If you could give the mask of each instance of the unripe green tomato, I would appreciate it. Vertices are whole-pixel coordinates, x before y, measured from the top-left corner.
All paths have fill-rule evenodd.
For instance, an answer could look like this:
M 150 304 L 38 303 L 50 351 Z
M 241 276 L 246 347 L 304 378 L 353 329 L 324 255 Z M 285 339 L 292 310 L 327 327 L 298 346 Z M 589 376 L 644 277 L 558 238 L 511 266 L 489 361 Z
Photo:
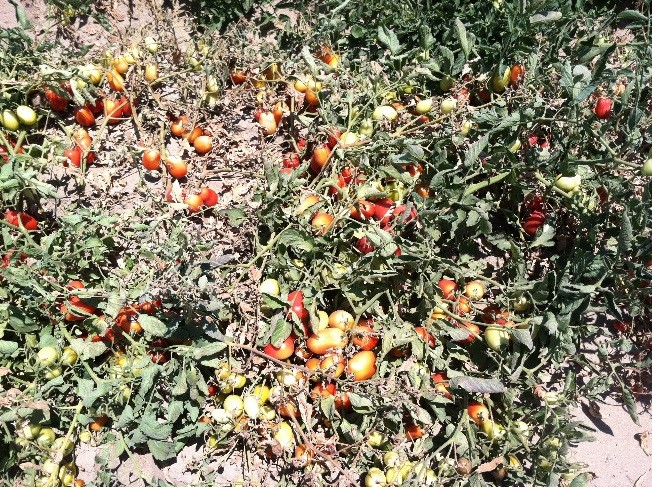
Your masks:
M 385 474 L 386 480 L 388 485 L 394 486 L 398 486 L 402 484 L 404 480 L 404 478 L 399 468 L 395 467 L 391 467 L 386 470 Z
M 126 385 L 121 385 L 119 389 L 119 393 L 117 399 L 119 404 L 124 405 L 128 403 L 132 393 L 132 391 L 130 387 Z
M 515 311 L 520 312 L 525 312 L 529 310 L 530 308 L 530 304 L 531 304 L 529 300 L 525 295 L 522 295 L 518 297 L 513 301 L 512 305 Z
M 59 464 L 49 459 L 43 463 L 42 468 L 44 472 L 48 475 L 52 475 L 51 474 L 59 469 Z
M 388 194 L 388 198 L 395 202 L 401 202 L 404 197 L 406 192 L 406 188 L 404 184 L 395 180 L 394 182 L 387 184 L 385 188 Z
M 560 401 L 560 398 L 558 393 L 553 391 L 549 391 L 545 393 L 544 401 L 551 407 L 554 407 L 558 405 Z
M 427 113 L 432 110 L 433 106 L 434 103 L 432 98 L 427 98 L 429 99 L 419 100 L 417 103 L 415 107 L 415 111 L 420 114 L 424 114 Z
M 73 452 L 74 448 L 74 443 L 69 439 L 65 437 L 58 437 L 52 445 L 51 450 L 55 452 L 61 452 L 64 457 L 69 455 Z
M 261 412 L 262 416 L 265 420 L 270 421 L 274 420 L 276 417 L 276 412 L 274 408 L 269 405 L 265 404 L 265 405 L 261 406 Z
M 400 457 L 398 453 L 394 451 L 389 451 L 384 454 L 382 458 L 383 464 L 387 467 L 392 467 L 397 466 L 400 462 Z
M 468 121 L 464 121 L 460 130 L 460 134 L 465 137 L 469 135 L 470 132 L 473 127 L 473 123 L 472 122 L 467 120 Z
M 378 431 L 374 430 L 370 434 L 367 440 L 367 445 L 374 447 L 379 447 L 387 442 L 387 436 L 382 433 Z
M 387 481 L 385 473 L 377 467 L 372 467 L 367 473 L 365 477 L 364 483 L 365 487 L 383 487 L 387 485 Z
M 92 438 L 92 434 L 88 429 L 81 431 L 78 436 L 78 438 L 81 442 L 85 443 L 89 443 Z
M 232 418 L 230 414 L 225 409 L 221 408 L 217 408 L 213 410 L 210 413 L 213 420 L 218 424 L 226 424 L 231 422 Z
M 72 462 L 62 464 L 59 470 L 59 479 L 64 486 L 71 486 L 76 478 L 78 471 L 76 464 Z
M 275 296 L 280 296 L 280 288 L 279 283 L 276 279 L 268 278 L 261 283 L 259 288 L 259 292 Z
M 510 152 L 512 153 L 516 153 L 521 148 L 522 144 L 520 140 L 518 138 L 512 145 L 509 149 Z
M 648 158 L 643 164 L 642 168 L 641 169 L 641 174 L 644 176 L 652 176 L 652 153 Z
M 252 419 L 257 419 L 260 415 L 261 411 L 260 404 L 258 398 L 252 395 L 248 395 L 243 398 L 243 405 L 244 411 L 247 416 Z
M 75 350 L 70 347 L 66 347 L 63 351 L 61 359 L 61 363 L 65 365 L 71 366 L 75 364 L 78 360 L 78 355 Z
M 568 193 L 572 192 L 577 189 L 578 189 L 581 183 L 581 175 L 569 176 L 565 176 L 559 175 L 555 181 L 555 186 L 559 189 Z
M 219 89 L 219 84 L 218 86 L 217 80 L 214 76 L 210 75 L 207 80 L 206 89 L 208 93 L 217 93 Z
M 510 336 L 509 332 L 505 328 L 501 326 L 489 326 L 485 329 L 484 336 L 485 340 L 488 346 L 495 351 L 499 351 L 505 345 L 509 344 Z
M 47 367 L 53 365 L 59 361 L 61 356 L 60 355 L 59 350 L 54 347 L 47 346 L 42 348 L 37 354 L 37 363 L 43 367 Z
M 35 111 L 31 107 L 24 105 L 19 105 L 16 110 L 16 114 L 19 120 L 24 124 L 30 126 L 35 124 L 37 120 L 37 115 Z
M 414 89 L 414 85 L 410 82 L 407 83 L 401 86 L 401 91 L 405 94 L 409 94 L 413 93 Z
M 36 335 L 32 334 L 28 334 L 26 335 L 25 336 L 25 340 L 26 346 L 31 347 L 29 348 L 34 348 L 38 346 L 38 338 Z
M 237 419 L 243 414 L 244 410 L 244 405 L 243 401 L 241 397 L 237 395 L 230 395 L 225 398 L 223 405 L 223 407 L 226 411 L 233 419 Z
M 498 423 L 491 420 L 487 419 L 480 424 L 480 428 L 487 436 L 491 440 L 505 436 L 505 428 Z
M 156 40 L 152 37 L 148 36 L 149 37 L 145 37 L 144 42 L 145 48 L 151 53 L 156 53 L 158 49 L 158 44 Z
M 10 131 L 14 131 L 18 129 L 20 125 L 19 121 L 15 114 L 11 110 L 5 109 L 2 114 L 2 124 L 6 129 Z
M 504 91 L 508 85 L 510 80 L 510 76 L 511 72 L 509 67 L 506 67 L 502 75 L 499 73 L 497 69 L 495 70 L 491 80 L 492 87 L 494 91 L 499 93 Z
M 454 80 L 451 76 L 446 76 L 440 80 L 439 85 L 440 89 L 445 92 L 453 88 L 454 84 Z
M 290 425 L 286 422 L 281 422 L 278 426 L 274 437 L 279 443 L 283 449 L 288 449 L 293 446 L 294 442 L 294 436 L 293 431 Z
M 445 98 L 441 103 L 440 109 L 442 114 L 449 114 L 454 111 L 457 105 L 457 100 L 453 98 Z
M 19 435 L 29 440 L 33 440 L 37 438 L 41 429 L 40 424 L 28 423 L 19 431 Z
M 387 105 L 382 105 L 377 107 L 372 114 L 372 119 L 378 121 L 386 119 L 386 120 L 393 121 L 398 117 L 398 114 L 394 107 Z
M 218 447 L 219 443 L 219 437 L 215 435 L 211 435 L 208 439 L 206 445 L 208 449 L 212 450 Z
M 36 439 L 37 444 L 43 447 L 50 447 L 54 442 L 56 437 L 55 433 L 53 429 L 49 427 L 42 427 Z
M 226 383 L 230 385 L 235 389 L 239 389 L 245 386 L 246 382 L 246 377 L 242 374 L 231 372 L 226 379 Z
M 359 138 L 358 134 L 354 132 L 347 131 L 347 132 L 342 133 L 339 140 L 339 144 L 344 147 L 348 147 L 353 145 L 358 142 Z
M 368 137 L 372 135 L 373 131 L 373 124 L 372 120 L 367 118 L 367 119 L 362 120 L 360 124 L 359 130 L 358 130 L 360 134 Z
M 51 380 L 56 378 L 62 375 L 63 371 L 61 367 L 59 366 L 52 366 L 46 368 L 45 377 L 47 380 Z

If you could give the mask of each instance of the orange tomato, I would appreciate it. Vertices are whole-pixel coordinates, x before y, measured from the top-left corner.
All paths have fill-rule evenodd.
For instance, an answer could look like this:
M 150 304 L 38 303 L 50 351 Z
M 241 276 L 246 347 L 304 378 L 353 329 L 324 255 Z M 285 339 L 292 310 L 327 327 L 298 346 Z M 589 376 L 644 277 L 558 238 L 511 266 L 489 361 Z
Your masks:
M 325 328 L 310 336 L 307 341 L 307 348 L 313 353 L 317 355 L 324 355 L 328 350 L 341 348 L 345 347 L 348 342 L 345 332 L 337 328 Z
M 348 331 L 352 328 L 355 321 L 353 317 L 349 312 L 342 310 L 336 310 L 329 315 L 328 322 L 328 326 L 334 328 L 338 328 L 344 331 Z
M 489 419 L 489 411 L 485 405 L 478 402 L 470 402 L 467 409 L 469 416 L 476 424 L 480 425 L 485 421 Z
M 467 338 L 460 340 L 455 340 L 456 343 L 462 344 L 466 344 L 470 343 L 474 341 L 477 335 L 479 335 L 481 331 L 479 327 L 473 323 L 467 322 L 457 323 L 458 327 L 465 330 L 469 332 Z
M 258 121 L 261 126 L 262 126 L 264 135 L 271 135 L 277 132 L 277 123 L 273 112 L 265 111 L 260 114 Z
M 512 66 L 510 70 L 510 79 L 509 86 L 514 89 L 519 87 L 523 80 L 525 73 L 523 65 L 517 63 Z
M 311 224 L 317 235 L 324 235 L 329 230 L 332 225 L 334 221 L 333 216 L 327 213 L 317 213 L 312 220 Z
M 234 69 L 230 72 L 230 76 L 233 83 L 237 85 L 238 84 L 242 84 L 247 81 L 247 73 L 244 71 L 238 69 Z
M 107 423 L 109 419 L 110 418 L 106 415 L 102 415 L 95 418 L 94 421 L 89 424 L 89 428 L 93 431 L 98 431 L 102 429 Z
M 169 155 L 165 161 L 168 172 L 176 179 L 180 179 L 186 176 L 188 171 L 187 163 L 177 156 Z
M 119 123 L 123 114 L 123 107 L 121 103 L 116 100 L 106 98 L 104 101 L 104 116 L 108 118 L 108 123 L 113 124 Z
M 377 333 L 370 326 L 357 324 L 353 329 L 353 336 L 352 341 L 354 345 L 360 348 L 360 350 L 369 351 L 376 347 L 380 339 Z
M 405 425 L 405 433 L 408 440 L 413 441 L 424 436 L 425 433 L 422 427 L 413 423 Z
M 416 334 L 420 337 L 421 340 L 428 344 L 429 347 L 434 347 L 436 343 L 436 340 L 434 336 L 430 333 L 429 333 L 427 329 L 423 327 L 416 327 L 415 330 Z
M 85 106 L 81 107 L 75 109 L 75 119 L 78 123 L 84 127 L 89 127 L 95 124 L 95 118 L 91 110 Z
M 466 284 L 464 293 L 469 299 L 476 300 L 482 299 L 484 295 L 485 291 L 485 287 L 483 283 L 479 281 L 475 280 L 469 282 Z
M 119 92 L 124 91 L 125 86 L 125 82 L 123 77 L 117 70 L 114 69 L 106 73 L 106 78 L 111 89 Z
M 447 279 L 441 279 L 438 284 L 438 286 L 442 291 L 444 299 L 450 300 L 454 298 L 455 291 L 456 291 L 458 286 L 454 281 Z
M 202 198 L 198 195 L 191 195 L 185 198 L 184 202 L 188 207 L 189 212 L 194 213 L 199 212 L 203 203 Z
M 173 135 L 177 137 L 187 137 L 191 131 L 187 127 L 189 120 L 186 115 L 181 115 L 174 120 L 170 126 L 170 130 Z
M 341 376 L 345 369 L 346 360 L 344 358 L 340 353 L 330 353 L 321 360 L 319 364 L 319 369 L 323 374 L 337 378 Z
M 211 137 L 205 135 L 201 135 L 194 140 L 193 145 L 196 151 L 201 154 L 205 154 L 211 151 L 213 147 Z
M 312 89 L 307 88 L 305 92 L 305 100 L 308 105 L 312 107 L 317 107 L 320 103 L 319 98 L 315 91 L 311 90 Z
M 155 149 L 150 149 L 143 152 L 142 160 L 142 164 L 145 169 L 150 170 L 159 170 L 160 168 L 161 156 L 159 151 Z
M 449 385 L 447 374 L 442 372 L 443 373 L 434 373 L 431 377 L 435 385 L 434 386 L 435 390 L 441 394 L 448 399 L 452 399 L 452 395 L 448 389 Z
M 355 381 L 362 381 L 370 378 L 377 372 L 376 361 L 376 354 L 372 351 L 359 351 L 350 358 L 347 364 L 347 372 L 352 376 Z

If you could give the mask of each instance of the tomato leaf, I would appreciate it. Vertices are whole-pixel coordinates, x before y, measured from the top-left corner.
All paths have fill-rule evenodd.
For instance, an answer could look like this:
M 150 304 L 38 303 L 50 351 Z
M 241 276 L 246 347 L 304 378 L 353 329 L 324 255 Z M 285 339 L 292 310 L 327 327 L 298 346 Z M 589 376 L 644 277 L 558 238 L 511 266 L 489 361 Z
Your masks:
M 270 343 L 275 347 L 279 347 L 283 341 L 284 341 L 289 337 L 292 332 L 292 324 L 284 319 L 280 318 L 277 322 L 272 332 Z
M 10 355 L 14 353 L 19 347 L 18 343 L 11 341 L 0 340 L 0 354 L 6 355 Z
M 351 404 L 355 411 L 362 414 L 369 414 L 377 409 L 374 404 L 369 397 L 351 392 L 349 392 L 349 397 L 351 401 Z
M 640 425 L 635 399 L 633 394 L 631 390 L 628 385 L 621 381 L 621 385 L 622 391 L 624 404 L 630 417 L 635 424 Z
M 622 218 L 620 227 L 620 231 L 618 239 L 618 255 L 621 256 L 628 253 L 631 249 L 633 237 L 632 225 L 628 214 L 627 207 L 625 207 Z
M 503 393 L 506 389 L 504 385 L 497 379 L 486 379 L 463 376 L 451 378 L 450 381 L 451 387 L 456 388 L 461 388 L 469 392 L 480 393 Z
M 530 350 L 532 350 L 534 345 L 532 339 L 530 331 L 531 330 L 514 328 L 510 330 L 511 337 L 517 342 L 522 344 Z
M 142 314 L 138 316 L 139 322 L 144 330 L 149 333 L 156 336 L 165 336 L 168 331 L 167 326 L 162 321 L 155 317 L 148 315 Z
M 401 50 L 401 46 L 396 35 L 392 30 L 385 26 L 379 26 L 377 36 L 378 34 L 378 40 L 390 50 L 391 54 L 396 55 Z
M 293 229 L 288 229 L 279 235 L 278 243 L 290 247 L 308 252 L 312 251 L 314 247 L 314 241 L 312 237 L 306 233 Z
M 174 443 L 169 442 L 165 441 L 160 441 L 148 440 L 147 443 L 148 448 L 151 453 L 156 460 L 163 461 L 167 460 L 176 456 L 176 451 Z
M 471 51 L 472 45 L 468 38 L 466 29 L 464 25 L 459 18 L 456 18 L 455 21 L 456 32 L 460 42 L 463 51 L 466 57 L 468 57 Z

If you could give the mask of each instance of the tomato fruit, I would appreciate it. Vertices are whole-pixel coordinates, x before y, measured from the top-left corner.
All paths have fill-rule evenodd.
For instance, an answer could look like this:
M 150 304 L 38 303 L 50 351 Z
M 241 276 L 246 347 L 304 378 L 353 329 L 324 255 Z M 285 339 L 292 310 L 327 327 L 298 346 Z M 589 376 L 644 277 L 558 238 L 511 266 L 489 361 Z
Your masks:
M 449 385 L 448 378 L 446 373 L 435 373 L 431 375 L 431 377 L 434 383 L 435 390 L 448 399 L 452 399 L 452 395 L 448 389 Z
M 328 161 L 331 154 L 331 151 L 327 145 L 321 145 L 314 149 L 311 161 L 311 168 L 314 172 L 318 172 L 325 166 Z
M 374 204 L 374 215 L 375 219 L 379 221 L 382 226 L 388 224 L 393 214 L 393 210 L 395 202 L 388 198 L 381 198 L 383 199 L 376 200 Z
M 186 176 L 188 171 L 187 164 L 186 162 L 182 160 L 179 156 L 169 155 L 165 161 L 166 167 L 171 176 L 177 179 L 180 179 Z
M 16 108 L 16 114 L 19 121 L 25 125 L 30 126 L 35 124 L 37 120 L 37 115 L 35 111 L 30 107 L 25 105 L 21 105 Z
M 473 300 L 478 300 L 483 298 L 485 292 L 485 288 L 484 284 L 480 281 L 471 281 L 466 284 L 465 289 L 465 296 Z
M 429 99 L 420 100 L 416 103 L 415 110 L 418 114 L 423 114 L 427 113 L 432 110 L 434 103 L 432 98 L 427 98 Z
M 597 101 L 594 110 L 596 116 L 600 119 L 607 119 L 611 117 L 612 113 L 612 107 L 613 103 L 611 99 L 604 97 L 600 97 Z
M 496 69 L 493 74 L 491 80 L 491 86 L 494 91 L 498 93 L 502 93 L 506 88 L 510 82 L 511 72 L 510 68 L 505 68 L 502 74 Z
M 467 338 L 459 340 L 455 340 L 456 343 L 461 344 L 466 344 L 470 343 L 474 341 L 477 335 L 480 335 L 480 328 L 476 325 L 472 323 L 468 322 L 457 323 L 458 327 L 467 331 L 468 333 Z
M 364 236 L 357 240 L 355 246 L 358 251 L 364 255 L 371 253 L 375 250 L 374 244 L 370 241 L 368 237 Z
M 509 86 L 514 89 L 518 88 L 522 84 L 524 77 L 525 73 L 523 65 L 517 63 L 512 66 L 510 70 L 510 79 Z
M 47 346 L 42 348 L 41 348 L 37 354 L 37 363 L 43 367 L 48 367 L 53 365 L 59 361 L 61 357 L 59 350 L 54 347 Z
M 381 105 L 376 108 L 372 114 L 372 119 L 376 121 L 387 120 L 391 122 L 396 120 L 398 116 L 398 112 L 393 106 L 385 105 Z
M 68 100 L 60 95 L 52 89 L 47 88 L 45 91 L 45 97 L 49 104 L 52 110 L 61 112 L 66 110 L 68 104 Z
M 422 427 L 413 423 L 405 425 L 405 432 L 407 440 L 413 441 L 424 436 L 425 433 Z
M 106 78 L 109 85 L 112 90 L 119 92 L 124 91 L 125 86 L 125 82 L 123 77 L 121 73 L 114 69 L 106 72 Z
M 194 140 L 193 145 L 196 151 L 201 154 L 205 154 L 211 151 L 213 147 L 211 137 L 205 135 L 201 135 Z
M 438 286 L 442 292 L 442 297 L 445 299 L 450 300 L 454 299 L 455 293 L 458 287 L 454 281 L 447 279 L 441 279 L 438 284 Z
M 361 350 L 366 351 L 372 350 L 376 347 L 380 340 L 378 333 L 375 332 L 371 326 L 363 325 L 359 323 L 359 324 L 353 328 L 352 335 L 352 343 Z
M 72 149 L 65 150 L 63 155 L 67 158 L 65 164 L 71 164 L 76 167 L 80 167 L 81 165 L 82 150 L 77 146 Z
M 348 360 L 347 367 L 347 372 L 352 376 L 354 381 L 362 381 L 370 378 L 377 372 L 376 361 L 376 354 L 372 351 L 358 351 Z
M 264 353 L 270 356 L 279 360 L 284 360 L 290 357 L 294 353 L 295 347 L 295 338 L 291 335 L 287 338 L 277 347 L 271 344 L 266 345 L 264 349 Z
M 20 122 L 16 115 L 10 110 L 5 109 L 2 113 L 0 120 L 5 128 L 10 131 L 14 131 L 18 129 L 20 125 Z
M 146 81 L 150 83 L 154 81 L 158 78 L 158 68 L 156 64 L 148 64 L 145 68 L 144 77 Z
M 344 331 L 337 328 L 326 328 L 319 331 L 309 337 L 306 344 L 308 349 L 313 353 L 317 355 L 324 355 L 328 350 L 341 348 L 345 347 L 348 342 L 348 340 Z
M 259 117 L 258 122 L 261 126 L 263 130 L 263 135 L 271 135 L 277 132 L 277 123 L 273 112 L 266 111 L 261 113 Z
M 535 235 L 540 227 L 544 224 L 546 217 L 544 213 L 538 211 L 534 211 L 531 215 L 524 220 L 523 224 L 523 228 L 526 233 L 531 236 Z
M 84 127 L 89 127 L 95 124 L 95 118 L 91 110 L 85 106 L 74 109 L 75 120 Z
M 416 327 L 415 330 L 416 333 L 422 341 L 432 348 L 436 345 L 436 340 L 435 338 L 426 328 L 422 327 Z
M 38 229 L 38 221 L 33 217 L 25 213 L 19 212 L 12 210 L 7 210 L 5 214 L 5 220 L 10 224 L 14 226 L 18 227 L 22 224 L 25 229 L 29 231 L 33 231 Z
M 581 175 L 570 176 L 566 176 L 560 175 L 555 179 L 555 186 L 565 192 L 570 193 L 578 189 L 581 183 Z
M 196 213 L 200 211 L 202 204 L 203 206 L 203 201 L 201 197 L 197 194 L 198 195 L 190 195 L 184 199 L 184 204 L 187 205 L 188 209 L 190 213 Z
M 454 111 L 457 105 L 457 100 L 454 98 L 447 98 L 442 101 L 440 106 L 440 110 L 442 114 L 449 114 Z
M 344 331 L 350 330 L 353 326 L 355 321 L 353 316 L 349 312 L 342 310 L 336 310 L 329 315 L 328 322 L 329 327 L 338 328 Z
M 499 326 L 488 326 L 485 330 L 484 335 L 485 341 L 490 348 L 495 351 L 500 351 L 505 345 L 509 344 L 510 339 L 510 335 L 508 331 L 503 327 Z
M 488 408 L 484 404 L 477 402 L 471 402 L 468 404 L 467 411 L 469 416 L 475 423 L 479 425 L 486 421 L 490 419 Z
M 160 170 L 161 156 L 159 150 L 153 149 L 148 149 L 143 152 L 142 160 L 142 164 L 145 169 L 150 170 Z
M 212 207 L 218 204 L 219 198 L 218 194 L 212 189 L 207 187 L 201 187 L 199 195 L 203 202 L 207 207 Z
M 181 115 L 172 122 L 170 127 L 170 131 L 174 136 L 179 137 L 187 137 L 191 131 L 187 127 L 189 123 L 189 118 L 185 115 Z
M 318 235 L 322 235 L 326 234 L 331 227 L 334 221 L 333 216 L 327 213 L 317 213 L 313 218 L 311 223 L 312 227 Z

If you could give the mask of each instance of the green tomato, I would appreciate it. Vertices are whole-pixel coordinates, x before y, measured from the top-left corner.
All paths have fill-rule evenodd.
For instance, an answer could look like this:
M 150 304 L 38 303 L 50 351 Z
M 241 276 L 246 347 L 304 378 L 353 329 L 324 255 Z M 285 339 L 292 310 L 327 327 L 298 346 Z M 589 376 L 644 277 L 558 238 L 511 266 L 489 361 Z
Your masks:
M 74 365 L 78 360 L 78 355 L 75 350 L 70 347 L 66 347 L 63 351 L 61 359 L 62 364 L 70 366 Z
M 641 174 L 644 176 L 652 176 L 652 151 L 651 153 L 648 157 L 648 158 L 644 163 L 641 169 Z
M 404 197 L 406 192 L 406 188 L 404 184 L 400 182 L 397 181 L 387 184 L 385 189 L 388 194 L 388 198 L 395 202 L 401 202 Z
M 158 48 L 158 44 L 156 40 L 152 37 L 147 36 L 149 37 L 145 37 L 144 42 L 145 48 L 152 54 L 157 52 Z
M 231 418 L 236 419 L 242 415 L 244 411 L 244 405 L 243 401 L 241 397 L 237 395 L 231 395 L 226 397 L 223 403 L 224 408 Z
M 570 193 L 579 188 L 581 181 L 581 176 L 577 175 L 573 176 L 565 176 L 559 175 L 555 181 L 555 186 L 565 192 Z
M 487 419 L 480 424 L 480 429 L 487 435 L 490 440 L 497 438 L 502 438 L 505 434 L 505 428 L 498 423 L 491 420 Z
M 511 153 L 515 153 L 519 151 L 522 145 L 521 141 L 518 138 L 512 145 L 509 149 L 509 150 Z
M 53 429 L 49 427 L 42 427 L 40 430 L 36 439 L 37 444 L 44 447 L 50 447 L 54 442 L 56 437 L 55 433 Z
M 398 116 L 398 114 L 394 107 L 387 105 L 382 105 L 377 107 L 372 114 L 372 119 L 376 121 L 385 120 L 394 121 Z
M 61 358 L 59 350 L 54 347 L 47 346 L 42 348 L 37 354 L 37 363 L 42 366 L 45 367 L 51 366 L 58 362 Z
M 16 112 L 18 119 L 24 124 L 30 126 L 36 123 L 37 119 L 37 115 L 35 111 L 29 106 L 22 105 L 17 107 Z
M 367 445 L 374 447 L 379 447 L 383 445 L 387 440 L 387 436 L 382 433 L 378 431 L 374 430 L 370 434 L 367 440 Z
M 473 127 L 473 123 L 472 122 L 467 120 L 468 121 L 464 121 L 460 130 L 460 134 L 465 137 L 468 136 Z
M 439 85 L 440 89 L 445 92 L 453 88 L 454 84 L 454 80 L 451 76 L 446 76 L 440 80 Z
M 53 442 L 51 449 L 55 452 L 61 451 L 64 457 L 69 455 L 73 452 L 75 444 L 69 439 L 65 437 L 59 437 Z
M 441 103 L 440 109 L 442 114 L 449 114 L 454 111 L 457 105 L 457 100 L 453 98 L 445 98 Z
M 422 114 L 428 113 L 433 107 L 433 98 L 429 98 L 424 100 L 419 100 L 416 105 L 415 110 L 417 113 Z
M 20 125 L 19 121 L 15 114 L 10 110 L 4 110 L 2 114 L 2 124 L 6 129 L 10 131 L 14 131 L 18 129 Z
M 372 120 L 367 118 L 367 119 L 362 120 L 360 124 L 359 131 L 360 134 L 368 137 L 372 135 L 373 131 L 373 124 Z
M 491 79 L 491 83 L 492 87 L 495 92 L 499 93 L 504 92 L 510 81 L 510 75 L 511 71 L 508 66 L 501 75 L 497 69 L 495 70 L 493 75 Z
M 486 342 L 489 347 L 490 348 L 496 351 L 498 351 L 506 345 L 509 344 L 510 336 L 509 332 L 505 328 L 501 326 L 488 326 L 485 331 L 484 336 Z
M 62 375 L 63 371 L 61 367 L 59 366 L 52 366 L 46 368 L 45 377 L 47 380 L 51 380 L 56 378 Z
M 365 487 L 383 487 L 387 485 L 387 479 L 385 473 L 377 467 L 372 467 L 367 473 L 365 477 L 364 483 Z
M 37 438 L 41 430 L 40 424 L 29 423 L 24 426 L 19 433 L 23 437 L 28 440 L 33 440 Z
M 520 313 L 527 312 L 530 308 L 530 304 L 531 304 L 529 300 L 526 296 L 522 295 L 521 295 L 515 299 L 512 304 L 513 307 L 515 311 Z
M 275 296 L 280 296 L 280 288 L 278 280 L 272 278 L 268 278 L 261 283 L 259 288 L 259 292 Z

